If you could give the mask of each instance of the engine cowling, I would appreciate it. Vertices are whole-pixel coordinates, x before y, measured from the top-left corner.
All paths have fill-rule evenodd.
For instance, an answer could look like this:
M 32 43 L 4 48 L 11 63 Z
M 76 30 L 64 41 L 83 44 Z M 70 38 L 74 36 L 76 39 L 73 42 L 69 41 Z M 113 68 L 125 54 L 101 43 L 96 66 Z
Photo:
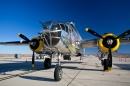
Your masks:
M 35 52 L 39 52 L 42 51 L 43 47 L 43 41 L 39 39 L 41 38 L 39 37 L 35 37 L 31 39 L 32 42 L 36 42 L 35 43 L 33 46 L 30 42 L 29 45 L 30 49 Z
M 105 39 L 100 38 L 98 43 L 99 47 L 101 50 L 102 51 L 107 53 L 108 51 L 109 53 L 109 47 L 108 43 L 107 43 L 110 38 L 113 42 L 111 48 L 111 52 L 114 52 L 119 48 L 120 44 L 120 40 L 118 39 L 116 39 L 116 35 L 115 35 L 111 33 L 106 33 L 108 34 L 104 34 L 102 37 Z

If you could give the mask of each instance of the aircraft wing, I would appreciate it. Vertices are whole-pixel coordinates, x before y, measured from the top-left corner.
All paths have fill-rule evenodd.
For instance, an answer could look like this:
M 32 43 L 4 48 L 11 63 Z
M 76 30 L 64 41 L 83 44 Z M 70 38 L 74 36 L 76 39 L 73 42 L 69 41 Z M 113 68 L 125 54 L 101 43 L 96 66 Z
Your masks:
M 97 47 L 98 41 L 99 39 L 98 38 L 96 39 L 82 40 L 80 42 L 80 47 L 83 48 L 92 48 Z M 130 44 L 130 37 L 124 37 L 126 38 L 122 38 L 120 41 L 121 45 L 124 44 Z
M 90 39 L 88 40 L 81 40 L 80 43 L 80 47 L 83 48 L 88 48 L 97 47 L 97 43 L 99 39 Z
M 26 41 L 12 41 L 10 42 L 0 42 L 0 45 L 13 46 L 23 46 L 21 45 L 26 46 L 28 45 L 28 42 Z
M 130 44 L 130 37 L 126 37 L 124 38 L 121 39 L 121 44 Z

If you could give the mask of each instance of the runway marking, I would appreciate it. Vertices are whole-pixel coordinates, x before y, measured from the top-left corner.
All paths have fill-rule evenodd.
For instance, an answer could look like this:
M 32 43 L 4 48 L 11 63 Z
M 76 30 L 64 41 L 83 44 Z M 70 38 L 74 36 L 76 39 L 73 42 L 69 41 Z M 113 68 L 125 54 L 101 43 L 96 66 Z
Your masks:
M 72 77 L 72 79 L 68 85 L 66 86 L 69 86 L 71 84 L 81 71 L 89 62 L 91 59 L 91 57 L 86 63 L 86 65 L 83 65 L 83 66 L 75 76 L 73 79 Z
M 43 69 L 44 68 L 40 68 L 40 69 L 33 70 L 22 73 L 17 74 L 8 76 L 6 77 L 0 78 L 0 82 L 1 81 L 13 78 L 19 76 L 20 76 L 31 73 L 36 72 Z

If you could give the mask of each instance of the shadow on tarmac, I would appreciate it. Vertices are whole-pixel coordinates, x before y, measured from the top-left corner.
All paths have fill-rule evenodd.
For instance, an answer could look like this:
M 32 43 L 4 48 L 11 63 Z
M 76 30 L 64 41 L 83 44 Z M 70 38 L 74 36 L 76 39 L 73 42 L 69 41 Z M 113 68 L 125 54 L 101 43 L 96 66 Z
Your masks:
M 4 63 L 0 64 L 0 75 L 6 75 L 6 72 L 9 72 L 17 70 L 25 71 L 34 70 L 41 68 L 44 70 L 48 70 L 46 69 L 44 69 L 44 62 L 42 61 L 39 62 L 40 61 L 36 62 L 38 61 L 35 61 L 35 66 L 33 69 L 31 66 L 32 62 L 30 61 L 27 62 L 27 63 L 24 61 L 13 61 L 15 62 L 11 61 L 14 63 Z M 98 69 L 93 69 L 81 68 L 70 66 L 66 66 L 62 65 L 63 70 L 64 69 L 68 69 L 81 70 L 96 71 L 103 71 Z M 61 64 L 68 64 L 66 63 L 70 64 L 73 63 L 71 64 L 83 63 L 81 62 L 68 62 L 70 61 L 66 62 L 62 61 Z M 54 66 L 53 64 L 51 68 L 55 68 L 55 64 Z M 56 62 L 51 62 L 54 63 L 58 63 Z
M 13 61 L 15 62 L 11 61 L 12 62 L 14 63 L 4 63 L 0 64 L 0 74 L 1 74 L 5 75 L 7 73 L 5 72 L 9 72 L 17 70 L 27 71 L 31 70 L 35 70 L 39 68 L 43 68 L 44 70 L 44 65 L 43 64 L 44 62 L 43 61 L 39 62 L 35 61 L 35 67 L 33 68 L 31 67 L 32 63 L 33 62 L 29 61 L 27 63 L 24 61 Z M 2 73 L 6 73 L 4 74 Z
M 21 78 L 33 80 L 44 81 L 55 82 L 55 80 L 50 78 L 44 77 L 31 76 L 18 76 Z
M 118 67 L 123 70 L 127 70 L 130 71 L 130 64 L 112 64 Z

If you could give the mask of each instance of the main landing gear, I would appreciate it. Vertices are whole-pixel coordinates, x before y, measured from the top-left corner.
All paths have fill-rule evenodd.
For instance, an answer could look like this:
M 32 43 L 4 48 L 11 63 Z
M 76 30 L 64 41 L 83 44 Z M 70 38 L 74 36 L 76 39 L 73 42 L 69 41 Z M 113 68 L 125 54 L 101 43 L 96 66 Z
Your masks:
M 108 71 L 108 64 L 107 59 L 104 59 L 103 63 L 103 67 L 104 71 Z
M 111 70 L 112 68 L 112 56 L 111 58 L 108 54 L 108 59 L 101 60 L 101 63 L 105 72 L 107 72 Z
M 45 58 L 44 65 L 45 70 L 46 69 L 51 68 L 51 58 Z
M 71 60 L 71 59 L 70 55 L 64 55 L 63 58 L 65 60 Z

